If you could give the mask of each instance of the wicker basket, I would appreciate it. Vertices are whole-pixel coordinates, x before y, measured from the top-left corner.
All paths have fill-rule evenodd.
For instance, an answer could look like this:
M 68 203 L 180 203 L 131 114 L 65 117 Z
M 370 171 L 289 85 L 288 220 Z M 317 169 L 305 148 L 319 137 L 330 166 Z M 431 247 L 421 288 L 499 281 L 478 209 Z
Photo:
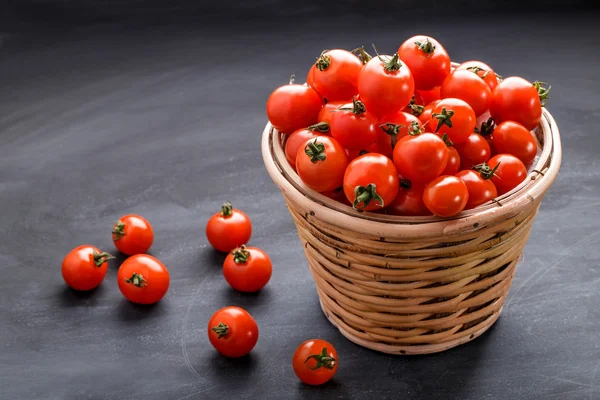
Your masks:
M 557 176 L 561 161 L 561 146 L 558 128 L 549 112 L 544 109 L 541 122 L 535 133 L 543 149 L 525 181 L 515 189 L 491 202 L 448 219 L 433 217 L 403 217 L 356 211 L 350 207 L 332 200 L 305 186 L 286 160 L 283 148 L 284 138 L 268 123 L 262 136 L 262 153 L 267 170 L 281 191 L 296 225 L 313 275 L 324 314 L 348 339 L 367 348 L 391 354 L 423 354 L 443 351 L 473 340 L 487 330 L 499 317 L 521 255 L 542 198 Z

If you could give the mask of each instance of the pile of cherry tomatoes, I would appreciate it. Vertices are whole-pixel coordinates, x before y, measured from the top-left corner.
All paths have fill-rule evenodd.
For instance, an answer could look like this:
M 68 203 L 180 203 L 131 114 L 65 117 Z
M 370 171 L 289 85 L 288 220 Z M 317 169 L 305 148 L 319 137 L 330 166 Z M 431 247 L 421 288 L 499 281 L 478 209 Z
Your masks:
M 351 51 L 337 49 L 323 51 L 309 71 L 305 85 L 291 83 L 280 87 L 269 96 L 266 109 L 271 124 L 285 136 L 285 153 L 288 161 L 305 184 L 312 189 L 361 211 L 376 211 L 394 215 L 451 217 L 466 209 L 472 209 L 512 190 L 524 181 L 539 149 L 533 130 L 539 125 L 550 87 L 540 81 L 532 83 L 520 77 L 500 78 L 491 67 L 480 61 L 467 61 L 453 68 L 448 53 L 436 39 L 426 36 L 415 36 L 406 40 L 393 55 L 370 55 L 362 48 Z

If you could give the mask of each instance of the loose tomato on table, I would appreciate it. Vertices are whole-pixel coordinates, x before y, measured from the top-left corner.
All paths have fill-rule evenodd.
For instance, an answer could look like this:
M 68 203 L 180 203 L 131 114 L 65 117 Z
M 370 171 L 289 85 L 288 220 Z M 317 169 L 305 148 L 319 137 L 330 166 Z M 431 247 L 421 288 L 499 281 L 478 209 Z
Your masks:
M 148 221 L 140 215 L 133 214 L 129 214 L 120 218 L 115 224 L 112 231 L 112 239 L 117 249 L 122 253 L 128 255 L 133 255 L 147 252 L 150 248 L 154 239 L 154 235 L 152 227 Z
M 296 158 L 299 148 L 310 139 L 313 139 L 319 136 L 329 133 L 329 125 L 325 122 L 320 122 L 320 123 L 295 131 L 288 137 L 285 143 L 285 151 L 286 159 L 295 170 Z
M 438 177 L 446 167 L 448 160 L 448 149 L 446 143 L 438 136 L 432 133 L 416 133 L 404 137 L 395 145 L 393 157 L 394 163 L 400 175 L 411 181 L 414 184 L 423 185 Z
M 491 101 L 492 93 L 487 83 L 475 73 L 467 70 L 456 70 L 448 75 L 442 84 L 441 89 L 441 98 L 457 98 L 462 100 L 471 106 L 476 116 L 480 116 L 488 110 Z
M 309 84 L 314 87 L 316 91 L 328 101 L 345 100 L 349 99 L 358 94 L 358 77 L 363 65 L 360 59 L 354 54 L 345 50 L 338 49 L 323 51 L 309 71 Z
M 451 63 L 449 55 L 441 44 L 435 39 L 431 37 L 419 35 L 410 38 L 400 45 L 398 52 L 400 58 L 409 68 L 414 78 L 414 85 L 417 90 L 431 90 L 441 85 L 444 80 L 451 70 Z
M 227 357 L 234 358 L 242 357 L 250 352 L 255 346 L 259 337 L 259 331 L 257 323 L 251 315 L 245 310 L 239 307 L 229 306 L 221 309 L 214 313 L 208 323 L 208 333 L 209 341 L 218 352 Z
M 242 292 L 256 292 L 263 288 L 270 280 L 272 272 L 272 264 L 267 254 L 259 248 L 242 246 L 232 251 L 225 260 L 223 266 L 223 273 L 226 280 L 232 288 Z
M 455 144 L 465 141 L 474 130 L 476 122 L 476 117 L 472 108 L 465 101 L 454 98 L 446 98 L 439 101 L 432 111 L 431 118 L 429 122 L 431 128 L 440 135 L 447 134 L 450 140 Z
M 419 119 L 414 115 L 401 111 L 400 111 L 387 116 L 381 117 L 379 126 L 380 130 L 377 141 L 383 154 L 391 158 L 392 158 L 393 150 L 397 141 L 409 134 L 409 130 L 421 132 L 422 125 Z
M 315 191 L 322 192 L 333 190 L 342 185 L 345 171 L 349 161 L 346 152 L 339 142 L 331 137 L 324 136 L 309 140 L 300 146 L 296 158 L 296 171 L 304 183 Z
M 347 104 L 333 112 L 333 116 L 330 125 L 331 136 L 339 142 L 341 146 L 347 149 L 361 150 L 365 149 L 375 142 L 377 138 L 378 120 L 375 115 L 369 112 L 363 103 L 355 98 L 351 104 Z
M 152 304 L 161 300 L 167 292 L 170 284 L 170 276 L 168 271 L 164 264 L 154 257 L 146 254 L 138 254 L 127 259 L 120 267 L 117 274 L 117 278 L 118 286 L 121 292 L 129 301 L 139 304 Z
M 333 117 L 337 109 L 347 104 L 352 102 L 351 98 L 344 101 L 335 101 L 327 102 L 321 109 L 318 115 L 318 121 L 330 124 Z
M 487 164 L 482 164 L 475 169 L 480 172 L 484 178 L 489 178 L 494 183 L 499 195 L 507 193 L 516 187 L 527 178 L 527 170 L 523 162 L 513 155 L 507 154 L 498 154 L 489 160 Z
M 385 210 L 387 214 L 403 216 L 424 216 L 431 215 L 431 213 L 426 207 L 423 201 L 424 186 L 420 185 L 414 185 L 409 181 L 405 179 L 400 179 L 400 187 L 397 195 L 393 202 L 388 205 Z
M 423 196 L 423 200 L 426 207 L 434 214 L 441 217 L 450 217 L 456 215 L 464 209 L 468 201 L 469 195 L 468 189 L 464 182 L 459 177 L 445 175 L 437 178 L 430 182 L 425 188 Z
M 490 66 L 480 61 L 473 60 L 461 63 L 455 70 L 467 70 L 477 74 L 488 86 L 492 93 L 498 84 L 498 77 L 497 75 Z
M 310 385 L 321 385 L 329 381 L 335 374 L 338 368 L 338 356 L 335 348 L 329 342 L 318 339 L 312 339 L 304 342 L 297 348 L 293 356 L 292 363 L 295 374 L 303 383 Z
M 473 170 L 463 170 L 456 174 L 456 177 L 460 178 L 466 185 L 469 193 L 468 200 L 465 209 L 471 209 L 485 203 L 494 198 L 498 195 L 495 185 L 491 182 L 490 177 L 486 177 L 482 174 Z
M 493 138 L 493 144 L 498 153 L 504 153 L 511 154 L 521 160 L 524 164 L 528 164 L 533 161 L 537 153 L 537 146 L 532 134 L 522 125 L 516 122 L 510 121 L 504 121 L 495 127 Z
M 466 141 L 456 144 L 455 147 L 460 156 L 461 164 L 461 169 L 469 170 L 475 166 L 483 163 L 489 160 L 491 156 L 490 146 L 484 137 L 476 133 L 471 133 Z
M 344 191 L 348 200 L 350 201 L 355 209 L 360 210 L 369 211 L 384 207 L 393 201 L 399 189 L 398 173 L 392 161 L 387 157 L 381 154 L 372 153 L 368 153 L 357 158 L 350 163 L 346 170 L 343 181 Z
M 70 251 L 65 257 L 63 261 L 61 270 L 63 278 L 69 287 L 75 290 L 84 291 L 92 290 L 101 284 L 107 272 L 108 264 L 108 260 L 115 259 L 111 254 L 104 252 L 93 246 L 89 245 L 81 245 Z
M 272 125 L 280 132 L 290 134 L 295 131 L 317 123 L 317 117 L 323 105 L 323 101 L 321 97 L 314 89 L 309 86 L 294 84 L 292 79 L 289 84 L 279 87 L 272 92 L 267 101 L 266 110 L 268 118 Z
M 223 252 L 229 252 L 237 247 L 241 246 L 249 241 L 252 233 L 252 225 L 248 216 L 240 210 L 233 208 L 230 202 L 225 202 L 221 208 L 220 212 L 214 214 L 207 223 L 206 228 L 206 235 L 209 242 L 216 250 Z

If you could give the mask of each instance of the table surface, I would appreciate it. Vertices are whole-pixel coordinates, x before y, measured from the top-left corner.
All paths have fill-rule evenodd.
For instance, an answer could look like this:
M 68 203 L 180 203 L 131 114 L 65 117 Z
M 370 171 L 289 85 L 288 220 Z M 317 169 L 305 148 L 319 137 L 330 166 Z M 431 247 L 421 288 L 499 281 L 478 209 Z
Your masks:
M 598 135 L 600 81 L 597 76 L 599 24 L 591 15 L 549 19 L 534 28 L 526 18 L 448 21 L 426 25 L 399 24 L 391 18 L 365 21 L 352 17 L 339 18 L 324 34 L 312 21 L 256 26 L 157 26 L 147 29 L 95 28 L 1 36 L 0 59 L 0 399 L 199 399 L 225 396 L 232 399 L 363 399 L 600 399 L 600 245 Z M 558 179 L 544 199 L 502 315 L 493 328 L 473 342 L 440 354 L 410 357 L 382 355 L 350 343 L 322 316 L 313 282 L 294 226 L 281 196 L 265 170 L 260 153 L 260 135 L 266 121 L 264 106 L 270 91 L 295 73 L 300 79 L 323 48 L 353 48 L 375 42 L 381 52 L 390 52 L 417 29 L 441 39 L 454 60 L 480 58 L 504 75 L 519 75 L 553 83 L 548 107 L 561 129 L 564 161 Z M 113 252 L 110 229 L 119 216 L 133 212 L 146 216 L 154 226 L 156 237 L 151 252 L 168 266 L 172 281 L 167 297 L 153 307 L 134 306 L 122 297 L 116 285 L 116 270 L 123 257 L 111 263 L 105 282 L 90 294 L 77 294 L 66 287 L 59 272 L 62 258 L 73 246 L 88 243 Z M 251 244 L 268 251 L 274 265 L 272 280 L 259 294 L 243 295 L 230 289 L 220 273 L 223 257 L 208 246 L 203 226 L 225 199 L 247 212 L 255 225 Z M 214 311 L 229 304 L 246 307 L 260 325 L 260 340 L 250 356 L 235 361 L 218 356 L 206 338 L 206 323 Z M 304 387 L 293 374 L 290 359 L 298 343 L 316 336 L 332 342 L 339 352 L 340 368 L 333 381 L 320 388 Z

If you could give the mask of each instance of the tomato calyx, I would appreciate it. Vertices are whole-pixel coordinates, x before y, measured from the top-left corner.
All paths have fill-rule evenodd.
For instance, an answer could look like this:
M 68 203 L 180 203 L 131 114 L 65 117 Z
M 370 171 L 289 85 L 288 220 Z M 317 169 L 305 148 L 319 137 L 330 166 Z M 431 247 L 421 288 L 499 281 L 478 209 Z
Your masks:
M 418 122 L 414 121 L 413 120 L 407 130 L 407 131 L 410 136 L 417 136 L 424 132 L 424 128 L 420 126 Z
M 465 69 L 469 71 L 470 71 L 476 74 L 476 75 L 481 77 L 483 79 L 485 79 L 487 76 L 491 71 L 492 70 L 487 70 L 481 67 L 474 65 L 476 66 L 472 66 Z M 480 76 L 479 73 L 480 72 L 484 72 L 483 75 Z
M 551 89 L 551 85 L 548 84 L 544 82 L 536 81 L 533 84 L 539 95 L 540 101 L 541 106 L 544 107 L 546 103 L 546 100 L 550 98 L 549 93 Z
M 454 144 L 450 139 L 447 133 L 444 133 L 441 139 L 443 140 L 447 147 L 451 147 L 455 145 Z
M 393 150 L 394 146 L 395 148 L 397 135 L 399 134 L 401 128 L 405 127 L 406 126 L 402 124 L 384 123 L 379 126 L 386 134 L 391 136 L 391 146 Z
M 419 105 L 415 103 L 415 96 L 413 95 L 410 102 L 408 106 L 409 106 L 411 110 L 411 114 L 417 117 L 418 117 L 422 114 L 424 110 L 424 106 L 423 105 Z
M 473 169 L 480 173 L 481 179 L 488 180 L 495 176 L 495 177 L 499 178 L 496 174 L 497 169 L 499 168 L 500 162 L 492 169 L 488 164 L 484 162 L 484 163 L 474 166 Z
M 295 80 L 295 74 L 293 74 L 290 76 L 289 83 L 290 85 L 294 84 Z
M 147 286 L 147 282 L 145 278 L 140 274 L 136 272 L 134 272 L 130 278 L 125 278 L 125 282 L 129 283 L 141 288 Z
M 228 201 L 224 203 L 221 208 L 220 215 L 225 218 L 230 217 L 232 214 L 233 209 L 232 204 Z
M 428 55 L 432 54 L 435 51 L 436 47 L 430 40 L 429 42 L 429 38 L 424 38 L 426 39 L 422 42 L 416 41 L 414 42 L 418 49 Z
M 400 184 L 399 184 L 401 188 L 408 190 L 412 188 L 412 182 L 409 180 L 404 178 L 400 180 Z
M 392 56 L 383 56 L 378 53 L 376 48 L 374 44 L 372 45 L 376 54 L 380 61 L 384 62 L 384 69 L 389 72 L 394 72 L 399 70 L 402 66 L 399 56 L 398 52 L 397 52 Z
M 432 118 L 434 118 L 438 119 L 438 123 L 435 132 L 437 133 L 442 126 L 445 125 L 449 127 L 451 129 L 453 125 L 451 119 L 454 114 L 454 110 L 448 110 L 444 107 L 443 106 L 441 113 L 434 113 L 432 114 Z
M 220 339 L 228 335 L 229 333 L 229 329 L 228 325 L 227 325 L 222 322 L 218 322 L 220 323 L 216 326 L 212 327 L 211 330 L 215 332 L 217 335 L 219 340 Z
M 356 186 L 354 190 L 355 198 L 353 204 L 353 208 L 360 211 L 363 208 L 367 206 L 372 201 L 376 201 L 380 207 L 384 207 L 384 202 L 382 197 L 376 192 L 376 185 L 371 183 L 366 186 Z M 362 207 L 358 206 L 362 203 Z
M 112 255 L 108 253 L 104 252 L 99 252 L 94 249 L 93 252 L 93 256 L 94 262 L 97 267 L 101 267 L 105 262 L 111 259 L 115 259 L 116 258 Z
M 350 111 L 354 114 L 356 115 L 360 115 L 364 113 L 366 113 L 366 108 L 363 102 L 361 101 L 356 99 L 356 97 L 353 97 L 352 102 L 353 103 L 352 108 L 343 106 L 333 111 Z
M 474 132 L 478 134 L 479 134 L 484 137 L 492 134 L 495 128 L 495 123 L 494 119 L 490 117 L 488 120 L 482 123 L 480 128 L 475 127 Z
M 368 53 L 365 50 L 363 46 L 360 47 L 351 51 L 351 53 L 355 53 L 358 52 L 358 55 L 363 65 L 367 64 L 372 58 L 372 56 Z
M 315 67 L 319 70 L 322 71 L 326 70 L 330 65 L 331 63 L 331 57 L 325 54 L 328 50 L 324 50 L 317 59 L 315 63 Z
M 314 367 L 307 365 L 310 370 L 315 370 L 323 367 L 331 370 L 335 367 L 336 359 L 333 357 L 329 356 L 327 352 L 327 348 L 323 348 L 320 354 L 315 354 L 311 355 L 305 360 L 305 364 L 312 359 L 316 360 L 316 363 Z
M 305 150 L 305 154 L 310 157 L 310 161 L 313 163 L 317 163 L 319 161 L 325 161 L 326 159 L 325 148 L 324 144 L 316 142 L 318 141 L 315 138 L 314 142 L 310 142 L 306 145 Z
M 315 132 L 324 133 L 325 133 L 329 132 L 330 128 L 328 123 L 326 122 L 320 122 L 318 123 L 307 127 L 307 130 Z
M 243 245 L 233 250 L 232 253 L 234 261 L 237 264 L 242 264 L 246 262 L 247 262 L 250 257 L 250 252 L 246 249 L 246 245 Z
M 115 236 L 113 240 L 115 242 L 122 238 L 125 234 L 124 227 L 125 229 L 125 224 L 120 220 L 118 220 L 115 226 L 112 231 L 112 232 Z

